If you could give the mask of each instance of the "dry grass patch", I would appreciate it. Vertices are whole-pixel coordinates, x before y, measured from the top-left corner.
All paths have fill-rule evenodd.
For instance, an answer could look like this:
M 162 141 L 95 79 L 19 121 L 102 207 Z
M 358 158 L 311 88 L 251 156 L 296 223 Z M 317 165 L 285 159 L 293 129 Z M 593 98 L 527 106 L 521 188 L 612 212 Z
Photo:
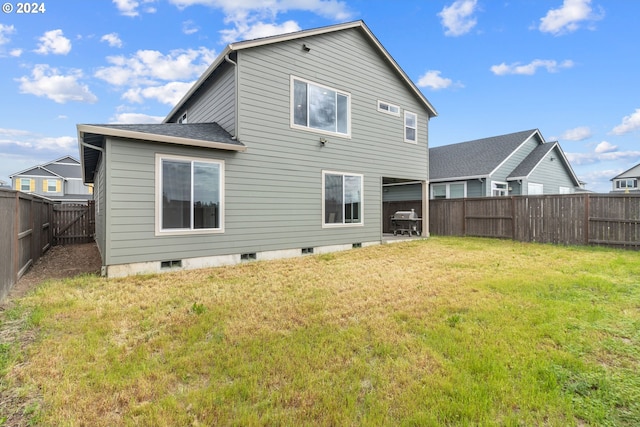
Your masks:
M 640 383 L 637 378 L 640 317 L 639 253 L 585 248 L 568 248 L 479 239 L 434 238 L 426 240 L 288 260 L 250 263 L 232 267 L 112 280 L 88 278 L 48 282 L 20 301 L 20 306 L 35 319 L 28 331 L 38 331 L 38 340 L 24 352 L 25 363 L 8 365 L 8 379 L 32 391 L 38 390 L 43 402 L 32 419 L 46 425 L 265 425 L 278 424 L 351 425 L 533 424 L 562 425 L 635 424 L 640 422 Z

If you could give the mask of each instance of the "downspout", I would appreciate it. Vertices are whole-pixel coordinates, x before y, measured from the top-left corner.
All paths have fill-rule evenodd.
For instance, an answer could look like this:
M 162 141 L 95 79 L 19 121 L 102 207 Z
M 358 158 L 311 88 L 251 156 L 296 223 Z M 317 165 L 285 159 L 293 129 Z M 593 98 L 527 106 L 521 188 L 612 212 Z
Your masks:
M 235 93 L 234 118 L 234 131 L 235 135 L 231 136 L 233 140 L 237 140 L 239 131 L 239 121 L 238 116 L 239 106 L 238 108 L 239 101 L 239 97 L 238 70 L 237 63 L 230 59 L 230 52 L 224 56 L 225 61 L 233 65 L 234 69 L 235 76 L 234 81 L 235 88 L 234 89 Z

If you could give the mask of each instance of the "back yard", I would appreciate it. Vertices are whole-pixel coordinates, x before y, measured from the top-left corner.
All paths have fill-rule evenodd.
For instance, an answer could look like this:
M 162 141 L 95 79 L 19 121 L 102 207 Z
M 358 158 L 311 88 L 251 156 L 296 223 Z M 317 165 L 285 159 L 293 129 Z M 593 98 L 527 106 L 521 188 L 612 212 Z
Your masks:
M 499 240 L 436 237 L 430 239 L 280 261 L 248 263 L 233 267 L 111 280 L 88 276 L 45 282 L 0 312 L 0 327 L 6 340 L 0 344 L 0 424 L 75 425 L 466 425 L 640 425 L 640 253 L 610 249 L 562 247 Z

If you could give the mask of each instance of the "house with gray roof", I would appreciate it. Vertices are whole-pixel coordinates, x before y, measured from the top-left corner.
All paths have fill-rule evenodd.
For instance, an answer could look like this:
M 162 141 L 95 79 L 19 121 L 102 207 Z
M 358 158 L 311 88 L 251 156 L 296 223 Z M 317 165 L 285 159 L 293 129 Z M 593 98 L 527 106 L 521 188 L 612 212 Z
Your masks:
M 62 203 L 85 203 L 93 198 L 92 189 L 92 185 L 84 185 L 82 177 L 82 169 L 79 161 L 71 156 L 64 156 L 55 160 L 20 171 L 10 175 L 12 182 L 11 187 L 15 190 L 39 195 L 51 200 Z
M 424 235 L 428 235 L 428 125 L 436 110 L 361 20 L 337 25 L 229 44 L 160 124 L 151 125 L 78 124 L 77 129 L 83 181 L 94 186 L 96 205 L 96 241 L 101 254 L 104 274 L 110 277 L 232 264 L 242 262 L 329 252 L 382 243 L 382 196 L 384 184 L 414 182 L 420 187 Z
M 538 129 L 534 129 L 432 148 L 429 151 L 430 187 L 430 199 L 445 198 L 482 197 L 516 195 L 570 194 L 580 190 L 581 184 L 558 142 L 546 142 Z
M 638 164 L 612 178 L 612 188 L 611 193 L 632 193 L 636 194 L 640 193 L 640 189 L 638 185 L 638 181 L 640 180 L 640 164 Z

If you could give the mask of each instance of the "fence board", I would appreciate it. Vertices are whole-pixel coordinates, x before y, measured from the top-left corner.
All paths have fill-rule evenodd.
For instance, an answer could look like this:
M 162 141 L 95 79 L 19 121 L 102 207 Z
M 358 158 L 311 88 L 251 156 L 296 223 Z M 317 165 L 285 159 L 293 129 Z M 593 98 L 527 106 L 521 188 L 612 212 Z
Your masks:
M 466 199 L 430 200 L 430 230 L 433 235 L 446 235 L 509 238 L 520 241 L 574 245 L 582 245 L 587 244 L 640 249 L 640 195 L 598 194 L 575 194 L 569 195 L 524 196 Z

